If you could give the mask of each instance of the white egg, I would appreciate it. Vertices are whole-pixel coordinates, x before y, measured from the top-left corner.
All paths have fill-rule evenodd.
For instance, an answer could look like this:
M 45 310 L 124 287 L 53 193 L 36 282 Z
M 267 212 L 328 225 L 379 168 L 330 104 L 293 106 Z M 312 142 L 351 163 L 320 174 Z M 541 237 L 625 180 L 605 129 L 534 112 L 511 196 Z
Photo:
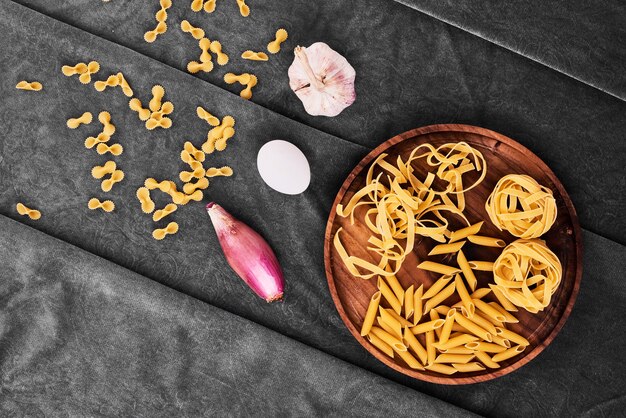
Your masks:
M 285 194 L 294 195 L 299 194 L 305 191 L 309 185 L 311 176 L 309 163 L 301 150 L 294 145 L 284 140 L 274 140 L 264 144 L 258 152 L 257 161 L 258 170 L 261 177 L 269 187 L 277 191 Z

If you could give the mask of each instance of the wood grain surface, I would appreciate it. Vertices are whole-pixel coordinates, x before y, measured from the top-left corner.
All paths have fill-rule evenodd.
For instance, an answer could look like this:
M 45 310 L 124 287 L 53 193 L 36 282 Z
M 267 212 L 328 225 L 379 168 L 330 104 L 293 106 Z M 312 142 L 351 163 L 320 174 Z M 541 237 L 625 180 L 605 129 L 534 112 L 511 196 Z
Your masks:
M 441 384 L 466 384 L 486 381 L 512 372 L 536 357 L 555 337 L 569 316 L 577 295 L 582 274 L 582 244 L 580 228 L 575 210 L 567 193 L 558 179 L 545 163 L 529 150 L 510 138 L 483 128 L 465 125 L 448 124 L 427 126 L 409 131 L 389 139 L 371 152 L 357 165 L 344 182 L 333 204 L 326 228 L 324 252 L 326 274 L 331 294 L 342 319 L 355 338 L 374 356 L 393 369 L 418 379 Z M 435 146 L 463 140 L 481 152 L 487 161 L 487 174 L 482 183 L 465 194 L 466 204 L 465 214 L 470 222 L 486 221 L 479 234 L 501 238 L 508 244 L 517 238 L 505 231 L 500 231 L 490 222 L 484 207 L 487 198 L 500 178 L 508 174 L 527 174 L 552 190 L 557 203 L 558 215 L 553 227 L 541 237 L 558 257 L 563 267 L 563 279 L 550 304 L 543 312 L 532 314 L 522 309 L 514 315 L 519 319 L 519 324 L 510 324 L 509 328 L 527 338 L 531 344 L 521 355 L 501 363 L 501 368 L 472 373 L 460 373 L 450 376 L 428 371 L 411 370 L 400 358 L 391 359 L 381 352 L 360 335 L 360 329 L 371 296 L 376 290 L 376 277 L 366 280 L 354 277 L 347 270 L 331 242 L 338 228 L 343 227 L 342 242 L 349 254 L 374 262 L 378 261 L 366 248 L 371 232 L 362 221 L 366 208 L 362 206 L 355 212 L 355 224 L 351 226 L 349 218 L 337 217 L 335 210 L 338 203 L 346 204 L 357 190 L 364 186 L 366 174 L 371 162 L 383 152 L 388 154 L 387 161 L 394 162 L 399 155 L 405 160 L 412 150 L 420 144 L 429 143 Z M 426 257 L 436 243 L 431 239 L 417 236 L 415 248 L 406 258 L 397 277 L 405 289 L 412 284 L 423 284 L 427 288 L 440 276 L 416 268 L 417 264 L 426 259 L 438 262 L 455 264 L 450 255 Z M 500 248 L 479 247 L 468 242 L 462 249 L 469 260 L 495 261 L 501 252 Z M 417 178 L 424 178 L 431 167 L 422 161 L 413 164 Z M 481 288 L 493 282 L 492 274 L 487 272 L 475 272 Z M 463 227 L 461 221 L 449 216 L 451 228 Z M 478 177 L 472 172 L 467 179 L 467 184 Z M 490 293 L 485 299 L 496 300 Z

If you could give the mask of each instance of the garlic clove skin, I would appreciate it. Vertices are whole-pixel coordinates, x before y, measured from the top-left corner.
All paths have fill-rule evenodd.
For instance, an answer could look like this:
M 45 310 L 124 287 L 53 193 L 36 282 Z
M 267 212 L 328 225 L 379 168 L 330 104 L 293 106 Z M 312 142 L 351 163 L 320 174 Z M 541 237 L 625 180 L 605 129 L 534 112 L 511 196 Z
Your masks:
M 299 46 L 294 49 L 295 58 L 288 71 L 291 88 L 302 102 L 307 113 L 314 116 L 326 116 L 331 117 L 336 116 L 355 101 L 356 95 L 354 84 L 356 73 L 354 69 L 344 57 L 322 42 L 317 42 L 306 48 Z
M 212 202 L 205 207 L 214 227 L 227 262 L 240 278 L 259 296 L 269 303 L 283 298 L 284 281 L 283 274 L 279 263 L 269 244 L 255 231 L 244 223 L 238 220 L 216 203 Z

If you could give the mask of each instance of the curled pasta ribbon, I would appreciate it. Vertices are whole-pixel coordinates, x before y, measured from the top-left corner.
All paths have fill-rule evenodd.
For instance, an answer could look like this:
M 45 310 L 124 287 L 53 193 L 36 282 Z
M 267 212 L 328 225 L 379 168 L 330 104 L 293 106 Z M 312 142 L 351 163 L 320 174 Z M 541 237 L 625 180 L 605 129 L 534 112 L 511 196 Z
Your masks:
M 252 76 L 248 73 L 244 73 L 239 75 L 237 75 L 233 73 L 226 73 L 224 76 L 224 81 L 228 84 L 233 84 L 237 82 L 243 85 L 247 85 L 250 81 Z
M 556 219 L 557 213 L 556 203 L 551 190 L 537 183 L 531 176 L 511 174 L 500 179 L 485 204 L 485 208 L 493 224 L 500 230 L 505 229 L 516 237 L 528 239 L 539 237 L 549 230 Z
M 108 179 L 102 181 L 101 185 L 101 189 L 105 192 L 109 192 L 112 188 L 115 183 L 121 182 L 124 178 L 124 172 L 121 170 L 116 170 L 111 173 L 111 177 Z
M 92 122 L 93 118 L 92 114 L 89 112 L 84 112 L 80 117 L 76 118 L 72 118 L 68 119 L 66 123 L 68 128 L 72 129 L 76 129 L 77 128 L 82 124 L 89 124 Z
M 210 51 L 215 54 L 216 54 L 217 58 L 216 60 L 219 65 L 222 66 L 227 64 L 229 60 L 229 58 L 222 50 L 222 46 L 220 42 L 218 41 L 212 41 L 210 44 Z
M 204 177 L 205 173 L 205 170 L 201 167 L 199 167 L 192 171 L 183 171 L 179 173 L 179 177 L 182 182 L 186 183 L 190 181 L 194 178 L 198 179 Z
M 268 61 L 269 57 L 263 52 L 256 52 L 249 50 L 242 52 L 241 58 L 249 60 L 258 61 Z
M 115 203 L 110 200 L 106 200 L 101 202 L 98 198 L 93 198 L 88 201 L 88 208 L 92 210 L 99 209 L 101 209 L 106 212 L 112 212 L 115 208 Z
M 100 65 L 97 61 L 92 61 L 87 64 L 86 71 L 82 73 L 80 73 L 79 77 L 79 81 L 83 84 L 87 84 L 91 82 L 91 76 L 96 73 L 100 70 Z
M 123 93 L 128 97 L 132 97 L 134 93 L 132 89 L 122 73 L 118 71 L 117 76 L 119 81 L 119 85 L 122 89 Z
M 249 16 L 250 12 L 250 7 L 245 4 L 245 0 L 237 0 L 237 3 L 239 7 L 240 13 L 243 17 L 245 17 Z
M 16 88 L 17 89 L 25 90 L 30 91 L 38 91 L 42 90 L 43 87 L 41 83 L 36 81 L 30 82 L 25 81 L 21 81 L 17 83 Z
M 209 187 L 209 180 L 205 177 L 203 177 L 196 182 L 194 183 L 189 182 L 184 184 L 183 187 L 183 191 L 186 195 L 190 195 L 192 194 L 197 190 L 203 190 Z
M 138 116 L 141 121 L 145 121 L 149 119 L 151 115 L 151 113 L 150 109 L 144 108 L 143 108 L 140 100 L 136 98 L 132 98 L 129 102 L 129 108 L 133 111 L 137 112 Z
M 155 118 L 151 118 L 146 121 L 145 125 L 148 130 L 152 130 L 158 127 L 165 129 L 171 128 L 172 124 L 172 120 L 169 118 L 164 116 L 157 119 Z
M 142 211 L 147 214 L 153 212 L 155 208 L 155 205 L 151 198 L 150 194 L 150 190 L 146 187 L 139 187 L 136 193 L 136 196 L 139 201 L 141 205 Z
M 158 23 L 154 30 L 147 31 L 144 35 L 144 40 L 149 43 L 151 43 L 155 41 L 158 35 L 160 35 L 166 32 L 167 30 L 167 25 L 164 21 L 162 22 L 158 22 Z
M 211 56 L 209 52 L 209 50 L 211 45 L 211 41 L 207 38 L 203 38 L 199 40 L 199 46 L 202 52 L 199 58 L 201 63 L 205 63 L 211 61 Z
M 220 123 L 219 119 L 210 113 L 200 106 L 198 106 L 196 110 L 197 112 L 197 116 L 201 119 L 206 121 L 209 125 L 214 126 L 214 127 L 219 125 Z
M 101 133 L 96 136 L 98 137 L 93 137 L 91 136 L 86 139 L 84 144 L 87 149 L 90 149 L 97 145 L 97 144 L 107 142 L 110 140 L 110 136 L 106 135 L 105 133 Z
M 207 73 L 212 71 L 214 67 L 214 65 L 212 61 L 208 61 L 203 63 L 199 63 L 195 61 L 190 61 L 187 66 L 187 71 L 193 74 L 200 72 L 201 71 L 202 71 Z
M 250 100 L 252 97 L 252 88 L 256 86 L 258 82 L 258 80 L 256 76 L 251 74 L 250 79 L 245 88 L 240 92 L 240 97 L 245 98 L 243 99 Z
M 83 63 L 79 63 L 74 66 L 70 66 L 66 65 L 62 66 L 62 73 L 66 76 L 70 76 L 78 74 L 79 75 L 86 73 L 88 71 L 88 67 L 87 64 Z
M 227 176 L 233 176 L 233 169 L 227 166 L 223 166 L 225 167 L 218 168 L 212 167 L 213 168 L 208 168 L 205 173 L 206 177 Z
M 213 13 L 215 10 L 216 4 L 216 0 L 206 0 L 206 2 L 204 4 L 204 11 L 208 13 Z
M 168 235 L 174 234 L 178 232 L 179 228 L 178 224 L 175 222 L 170 222 L 165 228 L 159 229 L 154 230 L 152 234 L 154 239 L 158 240 L 162 240 L 163 239 Z
M 153 221 L 156 222 L 162 219 L 177 210 L 177 205 L 173 203 L 171 203 L 166 205 L 163 209 L 156 210 L 153 215 Z
M 121 155 L 123 153 L 123 149 L 122 145 L 118 144 L 114 144 L 110 146 L 107 145 L 103 143 L 98 143 L 96 149 L 97 153 L 100 155 L 106 154 L 107 152 L 113 154 L 111 155 L 117 156 Z
M 149 103 L 149 109 L 153 112 L 160 110 L 162 100 L 165 94 L 165 89 L 160 85 L 154 85 L 151 90 L 153 96 Z
M 17 203 L 16 207 L 18 214 L 27 216 L 31 219 L 33 220 L 37 220 L 41 218 L 41 212 L 37 210 L 28 208 L 28 207 L 21 203 Z
M 106 162 L 103 166 L 97 166 L 93 167 L 91 172 L 92 176 L 96 179 L 100 179 L 106 175 L 111 174 L 115 171 L 117 167 L 115 161 L 110 160 Z
M 198 40 L 200 40 L 205 37 L 205 33 L 203 29 L 192 26 L 187 20 L 183 20 L 181 23 L 181 28 L 183 32 L 191 34 L 191 36 Z
M 110 136 L 114 134 L 116 130 L 116 126 L 111 123 L 111 117 L 110 113 L 106 111 L 103 111 L 99 113 L 98 118 L 99 122 L 103 125 L 103 133 L 108 136 Z
M 506 247 L 494 263 L 493 269 L 495 288 L 514 305 L 521 307 L 533 313 L 541 311 L 550 303 L 551 297 L 557 289 L 561 281 L 562 273 L 562 267 L 558 258 L 546 245 L 544 241 L 537 239 L 528 240 L 524 239 L 518 239 Z
M 94 83 L 94 87 L 97 91 L 101 92 L 103 91 L 108 87 L 116 87 L 119 85 L 120 81 L 119 77 L 117 75 L 111 75 L 104 81 L 95 81 Z
M 281 44 L 288 38 L 288 34 L 286 30 L 282 28 L 276 31 L 275 35 L 275 39 L 268 44 L 267 47 L 268 52 L 275 54 L 279 52 L 281 47 Z
M 205 160 L 205 153 L 201 150 L 196 149 L 191 142 L 187 141 L 184 145 L 184 149 L 183 151 L 187 152 L 191 157 L 197 161 L 202 162 Z

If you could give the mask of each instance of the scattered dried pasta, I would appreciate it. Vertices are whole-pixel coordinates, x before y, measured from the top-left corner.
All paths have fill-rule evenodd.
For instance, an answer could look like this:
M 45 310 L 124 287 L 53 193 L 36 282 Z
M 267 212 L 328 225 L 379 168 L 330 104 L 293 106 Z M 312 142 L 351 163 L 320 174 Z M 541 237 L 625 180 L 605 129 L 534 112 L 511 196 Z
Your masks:
M 31 91 L 38 91 L 42 90 L 43 86 L 40 82 L 35 81 L 31 82 L 25 81 L 21 81 L 17 83 L 16 88 L 17 89 Z
M 281 44 L 285 41 L 286 41 L 288 37 L 288 32 L 284 29 L 282 28 L 277 30 L 275 35 L 275 39 L 268 44 L 267 47 L 268 52 L 275 54 L 279 52 L 281 48 Z
M 117 87 L 120 83 L 120 78 L 119 78 L 116 73 L 115 75 L 110 75 L 106 80 L 102 81 L 95 81 L 94 83 L 94 89 L 100 92 L 104 91 L 107 87 Z
M 243 17 L 245 17 L 249 16 L 250 12 L 250 7 L 245 4 L 245 0 L 236 0 L 239 7 L 240 13 Z
M 141 187 L 136 191 L 136 196 L 139 201 L 141 205 L 142 211 L 147 214 L 153 212 L 155 208 L 155 205 L 151 198 L 150 194 L 150 190 L 146 187 Z
M 181 27 L 182 31 L 186 33 L 190 33 L 195 39 L 200 40 L 205 37 L 205 33 L 203 29 L 192 26 L 187 20 L 183 20 L 181 23 Z
M 99 63 L 95 61 L 92 61 L 87 64 L 83 63 L 79 63 L 74 66 L 69 66 L 65 65 L 62 67 L 62 71 L 65 76 L 79 75 L 79 81 L 83 84 L 87 84 L 91 82 L 91 76 L 99 71 L 100 67 Z
M 122 89 L 123 93 L 128 97 L 132 97 L 134 93 L 132 89 L 122 73 L 118 71 L 117 76 L 119 81 L 119 85 Z
M 18 214 L 27 216 L 31 219 L 33 220 L 37 220 L 41 218 L 41 212 L 37 210 L 28 208 L 28 207 L 21 203 L 17 203 L 16 207 Z
M 205 177 L 203 177 L 196 182 L 194 183 L 189 182 L 184 184 L 183 187 L 183 191 L 186 195 L 190 195 L 192 194 L 197 190 L 203 190 L 209 187 L 209 180 Z
M 98 198 L 93 198 L 88 201 L 88 208 L 92 210 L 99 209 L 101 209 L 106 212 L 112 212 L 115 208 L 115 203 L 110 200 L 106 200 L 101 202 Z
M 246 86 L 240 93 L 240 97 L 245 98 L 243 99 L 250 100 L 252 97 L 252 88 L 256 86 L 258 82 L 258 78 L 254 75 L 250 75 L 250 80 L 246 85 Z
M 161 106 L 161 102 L 165 94 L 165 89 L 160 85 L 154 85 L 151 90 L 153 96 L 149 103 L 149 109 L 153 112 L 160 110 Z
M 158 35 L 161 35 L 167 31 L 167 26 L 166 22 L 167 18 L 167 10 L 171 7 L 172 3 L 171 0 L 160 0 L 160 4 L 161 8 L 157 12 L 155 16 L 156 21 L 158 22 L 155 29 L 148 31 L 144 34 L 144 40 L 149 43 L 151 43 L 155 41 Z
M 192 0 L 191 5 L 191 7 L 190 5 L 192 11 L 197 12 L 201 11 L 203 6 L 204 0 Z
M 161 240 L 165 238 L 167 234 L 168 235 L 174 234 L 178 232 L 179 228 L 178 224 L 175 222 L 170 222 L 167 226 L 167 227 L 161 229 L 157 229 L 153 231 L 153 238 L 157 240 Z
M 229 57 L 222 50 L 222 46 L 220 42 L 218 41 L 212 41 L 210 44 L 210 51 L 213 53 L 217 56 L 216 60 L 219 65 L 222 66 L 227 64 L 229 60 Z
M 256 52 L 249 50 L 243 52 L 241 56 L 243 59 L 257 61 L 268 61 L 269 57 L 263 52 Z
M 222 119 L 222 123 L 220 125 L 213 128 L 209 131 L 207 136 L 207 140 L 202 146 L 202 151 L 209 154 L 214 152 L 217 146 L 217 142 L 220 141 L 220 147 L 225 148 L 226 141 L 233 136 L 235 132 L 234 128 L 235 122 L 234 118 L 231 116 L 226 116 Z
M 233 176 L 233 169 L 227 166 L 223 166 L 225 167 L 218 168 L 212 167 L 207 169 L 205 173 L 206 177 L 227 176 Z
M 556 203 L 551 190 L 537 183 L 531 176 L 511 174 L 500 179 L 485 204 L 485 208 L 493 224 L 500 230 L 506 230 L 516 237 L 528 239 L 537 238 L 549 230 L 556 219 L 557 213 Z
M 158 127 L 165 129 L 169 129 L 172 125 L 172 121 L 170 118 L 166 117 L 162 117 L 158 119 L 152 118 L 151 118 L 146 121 L 145 125 L 148 130 L 152 130 Z
M 111 173 L 111 177 L 108 179 L 102 181 L 101 186 L 102 191 L 107 192 L 108 192 L 112 189 L 113 185 L 117 183 L 122 181 L 124 178 L 124 172 L 121 170 L 116 170 Z
M 92 176 L 96 179 L 100 179 L 106 175 L 111 174 L 116 170 L 117 166 L 115 162 L 115 161 L 110 160 L 105 163 L 105 164 L 101 166 L 97 166 L 93 167 L 91 172 Z
M 79 75 L 83 74 L 87 72 L 88 68 L 87 64 L 83 63 L 79 63 L 74 66 L 70 66 L 66 65 L 62 66 L 62 73 L 66 76 L 70 76 L 78 74 Z
M 106 135 L 111 136 L 115 133 L 116 129 L 115 124 L 114 126 L 111 122 L 111 117 L 110 113 L 106 111 L 103 111 L 99 113 L 98 118 L 99 122 L 103 125 L 103 133 Z
M 150 109 L 144 108 L 143 107 L 140 100 L 137 98 L 132 98 L 129 102 L 129 106 L 131 110 L 137 112 L 138 116 L 141 121 L 145 121 L 149 119 L 151 115 L 151 113 Z
M 120 156 L 123 152 L 123 146 L 119 144 L 113 144 L 110 146 L 104 143 L 98 143 L 96 149 L 97 153 L 100 155 L 107 154 L 105 153 L 110 153 L 115 156 Z
M 104 133 L 99 133 L 96 138 L 91 136 L 86 139 L 84 144 L 87 149 L 90 149 L 97 145 L 97 144 L 102 143 L 108 142 L 110 140 L 110 136 L 109 136 Z
M 156 222 L 162 219 L 177 210 L 177 205 L 173 203 L 171 203 L 166 205 L 163 209 L 156 210 L 153 215 L 153 221 Z
M 206 0 L 203 7 L 204 11 L 208 13 L 212 13 L 215 11 L 216 1 L 217 0 Z
M 197 112 L 197 116 L 201 119 L 206 121 L 209 125 L 214 126 L 214 127 L 219 125 L 220 123 L 219 119 L 210 113 L 200 106 L 198 106 L 196 110 Z
M 203 38 L 199 40 L 199 48 L 202 50 L 201 54 L 199 58 L 200 62 L 205 63 L 209 61 L 211 61 L 212 58 L 209 52 L 211 44 L 211 41 L 207 38 L 203 37 Z
M 233 73 L 226 73 L 224 76 L 224 81 L 228 84 L 233 84 L 237 82 L 243 85 L 248 85 L 246 84 L 250 83 L 251 76 L 249 73 L 245 73 L 238 75 L 237 75 Z
M 214 65 L 211 60 L 203 63 L 201 63 L 194 61 L 190 61 L 187 66 L 187 71 L 193 74 L 200 72 L 201 71 L 202 71 L 207 73 L 212 71 L 214 67 Z
M 75 129 L 77 128 L 82 124 L 89 124 L 92 122 L 93 118 L 92 114 L 89 112 L 84 112 L 80 117 L 76 118 L 71 118 L 67 120 L 67 127 L 71 129 Z

